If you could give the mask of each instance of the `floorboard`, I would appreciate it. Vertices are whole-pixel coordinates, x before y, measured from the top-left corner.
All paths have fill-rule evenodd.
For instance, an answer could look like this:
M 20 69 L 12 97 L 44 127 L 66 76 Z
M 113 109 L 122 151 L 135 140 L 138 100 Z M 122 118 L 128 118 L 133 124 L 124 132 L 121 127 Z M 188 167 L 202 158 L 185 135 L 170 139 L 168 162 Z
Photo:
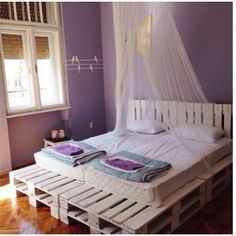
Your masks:
M 23 196 L 18 198 L 10 197 L 8 175 L 0 177 L 0 234 L 34 234 L 38 233 L 49 234 L 89 234 L 89 228 L 83 224 L 77 223 L 69 226 L 51 217 L 48 207 L 44 206 L 37 208 L 32 207 L 28 203 L 28 196 Z M 220 194 L 174 232 L 176 234 L 228 234 L 232 233 L 232 186 L 230 186 Z

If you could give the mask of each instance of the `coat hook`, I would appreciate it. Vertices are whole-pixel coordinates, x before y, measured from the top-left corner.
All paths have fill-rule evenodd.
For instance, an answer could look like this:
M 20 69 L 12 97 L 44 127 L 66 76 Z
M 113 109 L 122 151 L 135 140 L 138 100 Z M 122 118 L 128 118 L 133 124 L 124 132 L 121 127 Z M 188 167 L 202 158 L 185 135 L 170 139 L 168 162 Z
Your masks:
M 98 64 L 98 60 L 96 56 L 95 55 L 94 59 L 96 63 L 97 64 Z
M 77 56 L 75 56 L 75 60 L 79 65 L 79 60 Z
M 72 56 L 72 64 L 74 64 L 75 60 L 75 56 Z

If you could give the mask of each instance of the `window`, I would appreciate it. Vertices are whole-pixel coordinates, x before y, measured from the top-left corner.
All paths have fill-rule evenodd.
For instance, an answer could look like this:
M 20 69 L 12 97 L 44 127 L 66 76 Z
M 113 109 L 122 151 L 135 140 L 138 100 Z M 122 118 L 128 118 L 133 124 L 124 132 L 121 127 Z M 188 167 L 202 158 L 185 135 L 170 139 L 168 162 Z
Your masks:
M 52 11 L 52 6 L 50 6 L 50 14 L 47 12 L 46 3 L 0 3 L 0 35 L 1 49 L 2 69 L 4 80 L 8 115 L 12 114 L 23 113 L 33 111 L 39 111 L 59 107 L 66 107 L 65 82 L 63 77 L 62 58 L 60 32 L 59 26 L 52 19 L 51 13 L 56 11 Z M 54 24 L 49 24 L 48 22 L 54 22 Z M 7 24 L 10 20 L 12 24 Z M 51 3 L 55 7 L 55 3 Z M 28 21 L 31 21 L 30 25 Z

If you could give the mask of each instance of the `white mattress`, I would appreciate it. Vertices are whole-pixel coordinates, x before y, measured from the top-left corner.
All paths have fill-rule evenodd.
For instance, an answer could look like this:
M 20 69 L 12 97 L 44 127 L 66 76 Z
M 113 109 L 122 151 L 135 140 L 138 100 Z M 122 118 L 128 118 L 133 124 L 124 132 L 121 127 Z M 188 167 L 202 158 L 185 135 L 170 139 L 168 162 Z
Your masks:
M 97 188 L 101 188 L 109 192 L 120 194 L 122 196 L 147 204 L 152 204 L 156 206 L 160 206 L 170 193 L 171 193 L 199 175 L 205 172 L 208 167 L 220 159 L 232 152 L 232 145 L 231 140 L 224 138 L 220 139 L 214 144 L 208 144 L 203 142 L 189 141 L 185 141 L 186 147 L 189 147 L 189 150 L 183 147 L 182 142 L 173 135 L 169 133 L 164 135 L 155 135 L 154 140 L 131 150 L 133 152 L 153 159 L 157 159 L 170 162 L 172 167 L 167 174 L 148 183 L 137 183 L 117 178 L 94 169 L 90 167 L 85 170 L 86 182 Z
M 170 133 L 164 132 L 156 135 L 148 135 L 133 133 L 129 133 L 121 137 L 114 137 L 109 133 L 84 140 L 87 143 L 100 149 L 104 149 L 109 153 L 114 153 L 122 150 L 126 150 L 132 152 L 151 158 L 167 161 L 171 163 L 172 167 L 166 175 L 149 183 L 138 183 L 127 181 L 114 177 L 93 169 L 85 165 L 73 167 L 67 165 L 49 157 L 47 153 L 39 152 L 35 153 L 35 160 L 38 165 L 46 169 L 69 177 L 75 179 L 85 181 L 95 187 L 119 194 L 125 197 L 149 204 L 161 205 L 162 201 L 172 192 L 205 171 L 211 165 L 223 157 L 232 152 L 232 145 L 231 140 L 224 138 L 219 140 L 214 144 L 208 144 L 203 142 L 185 141 L 186 147 L 190 148 L 191 152 L 185 149 L 177 138 Z
M 158 137 L 166 135 L 166 132 L 156 135 L 139 134 L 137 133 L 129 132 L 125 135 L 120 137 L 116 137 L 111 134 L 113 133 L 108 133 L 87 139 L 82 141 L 101 150 L 106 150 L 107 153 L 112 153 L 123 150 L 133 151 L 131 150 L 148 142 L 154 141 Z M 87 166 L 86 164 L 80 166 L 72 167 L 56 160 L 51 158 L 50 155 L 40 151 L 36 153 L 35 152 L 34 156 L 36 164 L 43 168 L 56 173 L 68 176 L 68 177 L 76 179 L 83 181 L 85 180 L 85 175 L 84 171 Z

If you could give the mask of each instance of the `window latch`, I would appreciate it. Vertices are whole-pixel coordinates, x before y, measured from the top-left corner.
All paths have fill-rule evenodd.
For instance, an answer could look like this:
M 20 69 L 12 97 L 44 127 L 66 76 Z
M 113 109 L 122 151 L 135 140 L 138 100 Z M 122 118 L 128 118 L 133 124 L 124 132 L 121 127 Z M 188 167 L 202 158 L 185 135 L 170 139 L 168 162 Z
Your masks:
M 35 65 L 35 72 L 37 75 L 38 72 L 38 68 L 36 63 Z

